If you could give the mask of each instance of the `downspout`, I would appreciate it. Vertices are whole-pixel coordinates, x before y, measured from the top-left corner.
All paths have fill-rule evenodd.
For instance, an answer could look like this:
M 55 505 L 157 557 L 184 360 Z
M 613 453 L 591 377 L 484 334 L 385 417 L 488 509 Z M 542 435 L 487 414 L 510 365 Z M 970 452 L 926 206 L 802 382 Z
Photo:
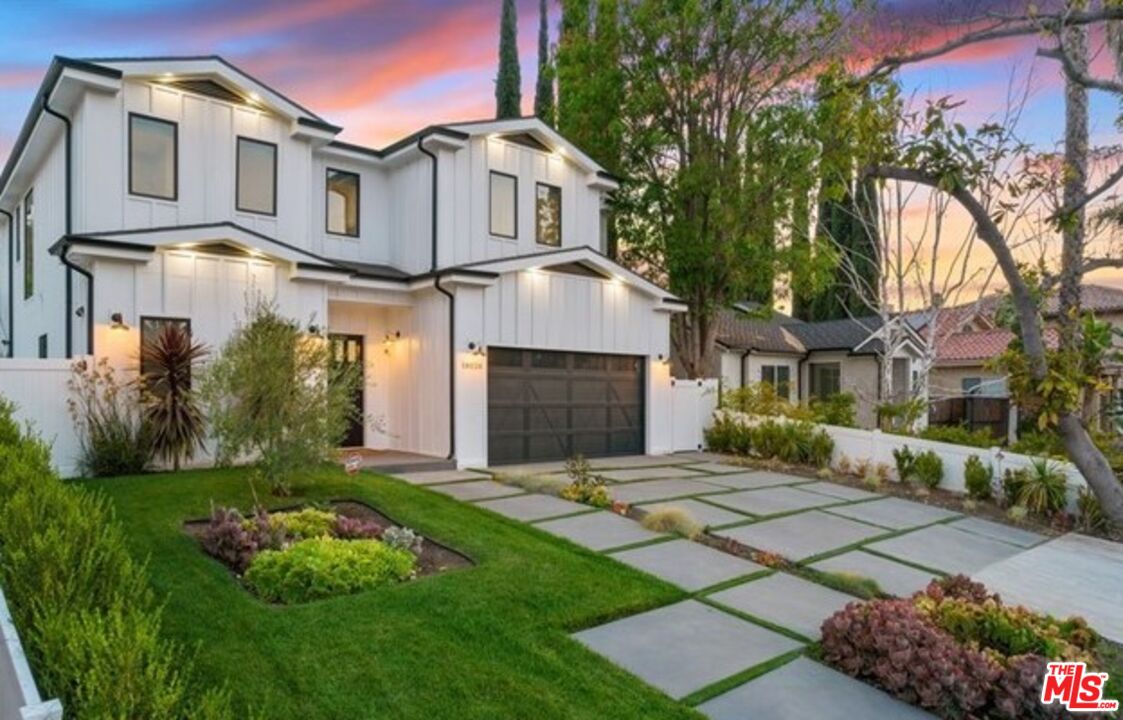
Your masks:
M 66 276 L 65 341 L 67 358 L 73 357 L 73 301 L 72 278 L 75 270 L 87 278 L 87 306 L 86 310 L 88 331 L 87 344 L 87 354 L 93 354 L 93 279 L 90 273 L 79 268 L 66 258 L 68 247 L 64 246 L 58 256 L 67 269 Z M 48 95 L 43 95 L 42 110 L 65 123 L 65 234 L 68 238 L 73 231 L 72 181 L 73 177 L 72 158 L 72 126 L 69 118 L 50 107 Z
M 449 452 L 446 459 L 455 460 L 456 451 L 455 354 L 455 295 L 440 284 L 441 278 L 437 273 L 438 225 L 437 205 L 438 193 L 438 161 L 436 155 L 423 146 L 424 136 L 418 138 L 417 146 L 420 152 L 429 157 L 432 162 L 431 185 L 431 271 L 434 275 L 434 288 L 448 298 L 449 319 L 448 317 L 449 334 Z
M 746 360 L 751 353 L 751 349 L 747 349 L 741 354 L 740 365 L 740 385 L 743 389 L 746 384 Z
M 0 209 L 0 214 L 6 215 L 8 227 L 8 319 L 7 327 L 8 331 L 8 348 L 7 357 L 14 358 L 14 238 L 14 218 L 11 212 Z
M 809 352 L 800 357 L 797 362 L 797 401 L 801 404 L 805 399 L 804 394 L 803 371 L 804 364 L 809 356 Z M 809 401 L 811 398 L 805 398 Z

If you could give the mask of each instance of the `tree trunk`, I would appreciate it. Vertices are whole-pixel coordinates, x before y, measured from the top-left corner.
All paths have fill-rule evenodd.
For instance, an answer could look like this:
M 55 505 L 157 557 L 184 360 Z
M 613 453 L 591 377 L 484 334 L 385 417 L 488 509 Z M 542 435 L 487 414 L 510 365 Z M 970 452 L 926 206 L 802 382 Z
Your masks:
M 1058 427 L 1070 460 L 1075 464 L 1098 499 L 1105 514 L 1117 525 L 1123 523 L 1123 486 L 1115 475 L 1102 452 L 1094 444 L 1078 416 L 1072 412 L 1061 416 Z
M 1085 199 L 1087 192 L 1088 145 L 1089 140 L 1088 91 L 1083 84 L 1075 81 L 1066 74 L 1063 206 L 1067 208 L 1079 208 L 1068 217 L 1063 217 L 1061 271 L 1059 286 L 1059 331 L 1061 348 L 1077 351 L 1079 340 L 1079 320 L 1085 244 Z M 1072 67 L 1080 74 L 1087 74 L 1088 65 L 1087 30 L 1084 26 L 1074 25 L 1064 29 L 1062 48 L 1071 60 Z M 1069 5 L 1083 4 L 1076 0 Z

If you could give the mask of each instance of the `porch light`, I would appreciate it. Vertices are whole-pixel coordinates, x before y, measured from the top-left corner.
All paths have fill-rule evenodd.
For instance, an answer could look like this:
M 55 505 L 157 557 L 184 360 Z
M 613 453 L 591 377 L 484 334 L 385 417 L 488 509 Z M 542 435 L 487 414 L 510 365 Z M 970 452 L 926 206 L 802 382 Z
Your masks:
M 483 357 L 486 356 L 486 350 L 482 343 L 478 344 L 474 342 L 468 342 L 468 348 L 472 355 Z
M 123 321 L 123 314 L 120 312 L 113 312 L 110 316 L 110 327 L 114 329 L 128 330 L 127 324 Z
M 401 335 L 401 331 L 396 331 L 393 333 L 386 333 L 384 340 L 384 354 L 389 355 L 396 340 L 400 339 Z

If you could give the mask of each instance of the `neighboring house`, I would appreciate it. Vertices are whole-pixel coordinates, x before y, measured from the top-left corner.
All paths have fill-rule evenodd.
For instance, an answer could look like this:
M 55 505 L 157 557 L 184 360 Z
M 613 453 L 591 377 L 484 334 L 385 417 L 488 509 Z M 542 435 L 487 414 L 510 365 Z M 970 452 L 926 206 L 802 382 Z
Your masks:
M 138 59 L 54 60 L 0 178 L 0 236 L 10 238 L 0 318 L 10 356 L 57 358 L 92 354 L 134 367 L 142 340 L 166 323 L 186 323 L 194 337 L 217 349 L 229 337 L 252 292 L 273 300 L 285 314 L 330 335 L 339 358 L 363 367 L 362 411 L 380 419 L 381 428 L 354 426 L 345 444 L 454 457 L 460 466 L 670 450 L 669 318 L 685 306 L 673 296 L 604 256 L 603 212 L 618 181 L 549 127 L 533 118 L 434 125 L 378 150 L 336 141 L 340 129 L 218 57 Z
M 814 322 L 805 322 L 774 312 L 768 319 L 761 319 L 741 306 L 718 313 L 718 366 L 713 370 L 721 379 L 723 389 L 735 389 L 747 384 L 763 382 L 774 386 L 780 395 L 796 403 L 847 392 L 855 396 L 858 425 L 873 428 L 877 423 L 877 407 L 880 403 L 904 399 L 912 389 L 923 387 L 915 369 L 920 355 L 919 338 L 911 336 L 892 356 L 894 398 L 880 398 L 880 368 L 884 354 L 881 319 L 873 317 Z

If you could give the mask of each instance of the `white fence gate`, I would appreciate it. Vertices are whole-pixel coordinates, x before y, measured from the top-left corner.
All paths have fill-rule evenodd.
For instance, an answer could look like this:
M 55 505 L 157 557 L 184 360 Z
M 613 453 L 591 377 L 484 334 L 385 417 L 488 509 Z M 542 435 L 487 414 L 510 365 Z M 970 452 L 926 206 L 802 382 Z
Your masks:
M 672 379 L 673 451 L 701 450 L 704 446 L 704 430 L 713 423 L 713 415 L 719 403 L 719 387 L 717 379 L 702 379 L 690 380 Z
M 68 391 L 67 383 L 71 376 L 71 360 L 59 359 L 0 359 L 0 395 L 16 405 L 15 418 L 22 423 L 29 422 L 42 439 L 52 446 L 52 457 L 61 477 L 70 477 L 77 474 L 77 460 L 79 456 L 79 441 L 67 408 Z
M 63 716 L 61 704 L 57 700 L 43 701 L 33 678 L 2 591 L 0 590 L 0 683 L 0 720 L 60 720 Z

